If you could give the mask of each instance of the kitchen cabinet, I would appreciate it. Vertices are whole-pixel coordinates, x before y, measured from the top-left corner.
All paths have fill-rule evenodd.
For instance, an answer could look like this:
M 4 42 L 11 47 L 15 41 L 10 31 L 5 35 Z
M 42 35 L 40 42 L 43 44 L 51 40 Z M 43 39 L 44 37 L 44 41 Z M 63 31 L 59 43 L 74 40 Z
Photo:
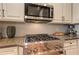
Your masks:
M 66 50 L 66 55 L 78 55 L 79 54 L 78 51 L 79 49 L 78 48 L 77 41 L 75 40 L 67 40 L 69 41 L 65 41 L 64 44 L 64 50 Z
M 78 44 L 77 43 L 78 47 L 79 49 L 79 38 L 77 42 Z
M 7 47 L 5 48 L 0 48 L 0 55 L 22 55 L 23 53 L 23 48 L 21 47 Z
M 70 3 L 63 3 L 62 6 L 63 12 L 62 10 L 63 14 L 62 16 L 63 20 L 63 23 L 72 23 L 72 12 L 71 8 L 72 10 L 71 5 Z
M 55 18 L 53 18 L 51 23 L 62 23 L 60 24 L 64 23 L 62 24 L 66 23 L 70 24 L 71 23 L 79 23 L 79 3 L 72 3 L 74 4 L 70 3 L 51 3 L 47 5 L 52 5 L 54 8 L 53 14 L 54 12 L 53 17 Z M 0 21 L 7 21 L 20 22 L 24 22 L 24 3 L 0 3 Z
M 62 4 L 60 3 L 54 3 L 50 4 L 53 5 L 54 9 L 53 15 L 54 19 L 53 17 L 53 23 L 62 23 Z
M 72 49 L 66 50 L 66 55 L 78 55 L 78 49 L 74 48 L 76 49 Z
M 74 3 L 73 6 L 73 23 L 79 23 L 79 3 Z
M 2 17 L 2 3 L 0 3 L 0 21 Z
M 79 23 L 79 3 L 52 3 L 52 4 L 54 7 L 54 15 L 53 22 L 51 23 L 57 22 L 58 23 L 62 23 L 62 21 L 64 25 L 65 23 L 70 24 L 74 24 Z
M 20 22 L 24 22 L 24 4 L 22 3 L 3 3 L 2 8 L 2 16 L 3 14 L 2 18 L 3 20 L 1 21 L 7 21 Z
M 54 16 L 52 23 L 71 23 L 72 22 L 72 18 L 71 15 L 72 17 L 71 4 L 69 3 L 54 3 L 50 4 L 53 5 L 54 9 L 54 13 L 53 18 Z

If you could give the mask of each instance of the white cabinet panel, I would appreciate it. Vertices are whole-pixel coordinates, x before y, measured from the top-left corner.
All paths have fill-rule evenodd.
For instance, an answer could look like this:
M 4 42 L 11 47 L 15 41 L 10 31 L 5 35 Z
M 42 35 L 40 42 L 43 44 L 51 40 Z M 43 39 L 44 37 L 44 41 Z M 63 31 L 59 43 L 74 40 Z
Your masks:
M 17 47 L 10 47 L 8 48 L 1 48 L 0 51 L 0 55 L 9 55 L 14 54 L 12 55 L 17 55 Z
M 17 50 L 18 54 L 17 52 L 18 55 L 23 55 L 23 47 L 19 47 L 18 45 Z
M 2 3 L 0 3 L 0 20 L 3 20 L 1 19 L 2 17 Z
M 78 49 L 79 47 L 79 38 L 77 42 L 78 42 Z
M 78 55 L 78 51 L 75 47 L 75 49 L 66 50 L 66 55 Z
M 50 5 L 53 5 L 54 9 L 54 13 L 53 18 L 54 16 L 53 21 L 53 22 L 60 23 L 71 23 L 72 22 L 71 15 L 72 17 L 71 10 L 71 3 L 53 3 Z
M 63 22 L 66 23 L 71 23 L 72 19 L 71 18 L 71 4 L 69 3 L 65 3 L 62 5 L 63 7 L 62 6 L 63 10 Z
M 77 41 L 75 40 L 67 40 L 69 41 L 65 41 L 64 44 L 64 48 L 66 51 L 66 55 L 78 55 L 78 48 Z
M 3 19 L 5 20 L 3 21 L 13 21 L 20 22 L 24 22 L 24 4 L 22 3 L 3 3 L 4 15 Z
M 53 21 L 53 22 L 62 23 L 62 3 L 52 3 L 52 4 L 54 8 L 54 13 L 53 18 L 54 16 Z
M 22 55 L 23 55 L 23 48 L 21 47 L 8 47 L 6 48 L 0 48 L 0 55 L 19 55 L 17 54 Z
M 64 47 L 75 46 L 77 45 L 76 40 L 69 40 L 64 42 Z
M 79 23 L 79 3 L 74 3 L 73 6 L 73 23 Z

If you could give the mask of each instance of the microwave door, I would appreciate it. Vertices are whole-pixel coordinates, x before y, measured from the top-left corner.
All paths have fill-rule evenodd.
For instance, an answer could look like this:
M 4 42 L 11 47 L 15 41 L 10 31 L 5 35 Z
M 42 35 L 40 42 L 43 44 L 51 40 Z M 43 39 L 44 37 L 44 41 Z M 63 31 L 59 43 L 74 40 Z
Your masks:
M 42 15 L 40 16 L 47 18 L 51 17 L 50 16 L 50 8 L 44 7 L 42 9 Z
M 28 15 L 31 16 L 39 16 L 39 7 L 34 7 L 36 6 L 32 7 L 34 6 L 28 6 Z
M 26 3 L 27 6 L 25 10 L 27 10 L 25 13 L 25 15 L 30 16 L 34 16 L 38 17 L 39 16 L 40 8 L 38 5 L 30 4 L 27 5 Z

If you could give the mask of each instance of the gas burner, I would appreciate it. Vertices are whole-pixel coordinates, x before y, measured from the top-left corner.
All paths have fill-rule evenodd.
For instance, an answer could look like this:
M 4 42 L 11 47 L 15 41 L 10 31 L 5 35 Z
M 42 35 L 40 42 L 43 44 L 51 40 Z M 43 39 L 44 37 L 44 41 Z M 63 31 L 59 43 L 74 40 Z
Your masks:
M 59 40 L 59 38 L 54 37 L 47 34 L 36 34 L 32 35 L 26 35 L 25 41 L 26 43 L 31 42 L 35 42 L 44 41 L 55 40 Z

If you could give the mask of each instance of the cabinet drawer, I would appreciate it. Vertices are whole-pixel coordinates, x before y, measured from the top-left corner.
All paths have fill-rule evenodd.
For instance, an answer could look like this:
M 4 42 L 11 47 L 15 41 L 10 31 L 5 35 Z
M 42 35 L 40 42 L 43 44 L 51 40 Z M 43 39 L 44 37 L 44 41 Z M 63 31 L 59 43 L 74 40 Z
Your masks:
M 8 54 L 17 54 L 17 47 L 10 47 L 8 48 L 1 48 L 0 51 L 0 55 L 5 54 L 5 55 Z
M 13 51 L 11 52 L 12 51 L 8 51 L 4 52 L 0 52 L 0 55 L 17 55 L 17 53 Z
M 78 55 L 78 50 L 76 49 L 69 49 L 71 50 L 66 50 L 66 55 Z
M 79 38 L 78 40 L 78 46 L 79 44 Z
M 9 53 L 7 54 L 11 53 L 9 54 L 13 53 L 17 54 L 17 51 L 3 51 L 1 52 L 0 50 L 0 55 L 2 54 L 6 54 Z
M 73 46 L 77 45 L 76 40 L 69 40 L 64 42 L 64 47 Z
M 16 47 L 10 47 L 8 48 L 2 48 L 1 47 L 0 52 L 2 52 L 5 51 L 3 52 L 10 51 L 14 51 L 18 48 Z
M 75 45 L 72 46 L 64 47 L 65 50 L 74 49 L 76 48 L 77 50 L 77 46 Z

